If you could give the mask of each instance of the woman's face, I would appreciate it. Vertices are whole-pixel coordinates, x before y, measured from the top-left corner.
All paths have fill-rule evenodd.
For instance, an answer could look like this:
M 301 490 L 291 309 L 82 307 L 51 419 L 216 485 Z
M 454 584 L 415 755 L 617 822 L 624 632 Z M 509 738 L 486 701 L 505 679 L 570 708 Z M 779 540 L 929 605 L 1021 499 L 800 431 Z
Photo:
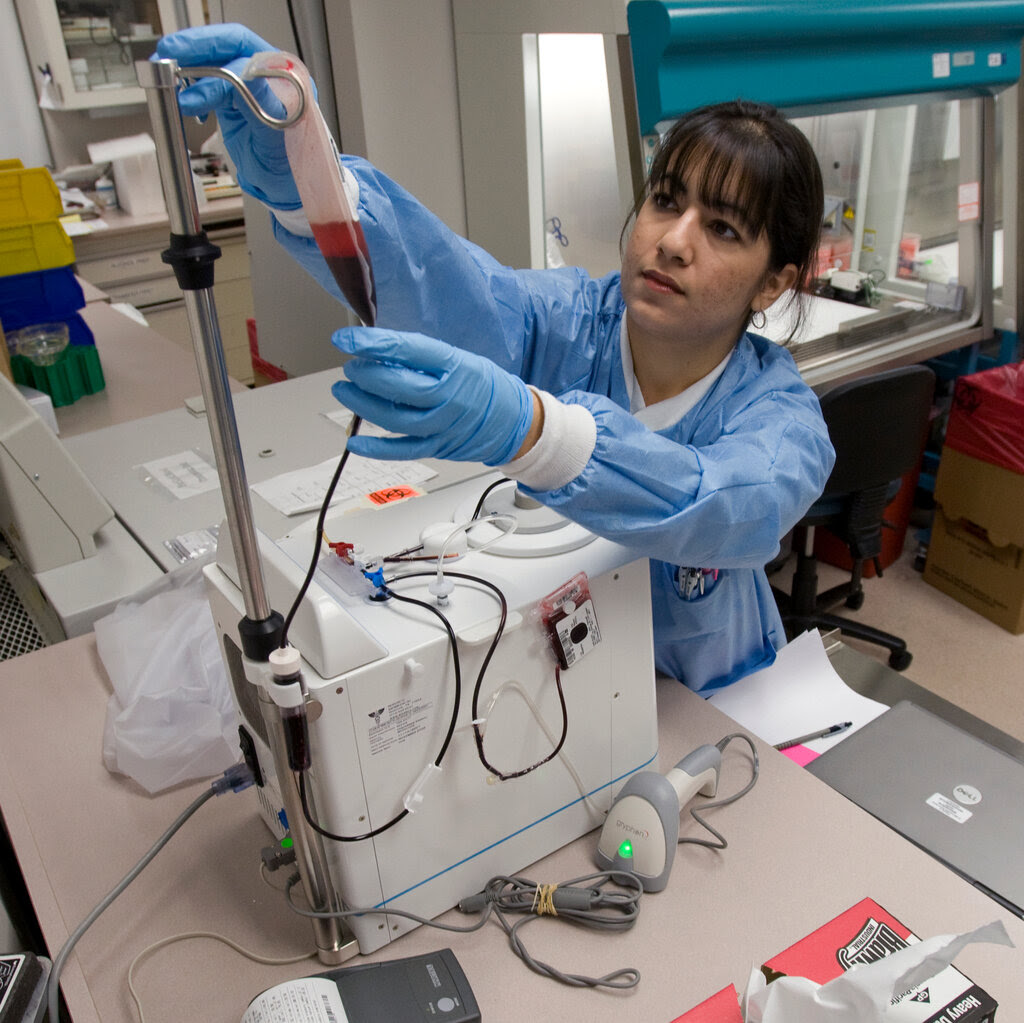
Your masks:
M 661 342 L 684 342 L 688 347 L 719 352 L 722 359 L 738 340 L 752 310 L 765 309 L 795 281 L 796 271 L 790 264 L 781 272 L 769 272 L 770 245 L 763 231 L 755 235 L 742 217 L 742 211 L 726 202 L 720 207 L 705 206 L 689 189 L 692 173 L 673 185 L 655 188 L 640 209 L 626 247 L 622 268 L 622 289 L 627 308 L 630 343 Z

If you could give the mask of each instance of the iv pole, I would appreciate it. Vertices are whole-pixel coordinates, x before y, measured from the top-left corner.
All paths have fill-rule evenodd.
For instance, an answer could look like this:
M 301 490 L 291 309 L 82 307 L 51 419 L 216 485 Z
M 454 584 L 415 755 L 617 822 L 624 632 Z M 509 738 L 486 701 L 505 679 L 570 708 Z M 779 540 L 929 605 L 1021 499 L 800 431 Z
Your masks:
M 171 247 L 161 255 L 174 269 L 184 297 L 226 515 L 245 611 L 238 630 L 244 655 L 250 661 L 266 665 L 270 652 L 279 645 L 284 618 L 270 607 L 265 584 L 213 294 L 213 263 L 221 255 L 218 247 L 210 243 L 202 227 L 177 95 L 178 78 L 214 75 L 230 80 L 262 120 L 281 129 L 302 115 L 302 105 L 290 119 L 278 120 L 265 114 L 240 78 L 220 68 L 188 68 L 181 72 L 175 60 L 136 61 L 136 76 L 146 95 L 171 230 Z M 261 684 L 260 702 L 307 901 L 315 911 L 334 911 L 340 908 L 330 878 L 322 839 L 305 821 L 294 772 L 289 769 L 280 715 Z M 354 941 L 337 918 L 316 918 L 312 921 L 318 956 L 324 964 L 335 965 L 352 954 Z

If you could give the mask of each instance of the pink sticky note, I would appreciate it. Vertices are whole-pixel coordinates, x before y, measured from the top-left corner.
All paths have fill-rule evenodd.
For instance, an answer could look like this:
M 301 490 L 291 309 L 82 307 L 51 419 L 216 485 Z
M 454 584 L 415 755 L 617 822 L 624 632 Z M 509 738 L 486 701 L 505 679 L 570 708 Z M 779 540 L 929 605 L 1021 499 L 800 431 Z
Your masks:
M 804 766 L 812 760 L 820 755 L 805 745 L 797 745 L 788 748 L 782 751 L 783 755 L 788 757 L 800 766 Z

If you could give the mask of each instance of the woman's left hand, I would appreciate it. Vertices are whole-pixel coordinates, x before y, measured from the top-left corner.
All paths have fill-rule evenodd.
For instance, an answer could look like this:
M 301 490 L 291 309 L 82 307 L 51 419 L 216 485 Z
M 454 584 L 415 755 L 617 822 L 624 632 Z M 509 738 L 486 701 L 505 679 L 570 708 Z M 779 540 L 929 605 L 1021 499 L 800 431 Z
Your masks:
M 353 357 L 345 366 L 346 380 L 335 383 L 331 391 L 338 400 L 361 417 L 401 436 L 392 438 L 351 437 L 347 446 L 353 453 L 379 459 L 415 459 L 432 457 L 499 465 L 512 461 L 523 445 L 534 421 L 534 397 L 523 381 L 488 360 L 423 335 L 372 328 L 345 328 L 334 333 L 331 343 Z

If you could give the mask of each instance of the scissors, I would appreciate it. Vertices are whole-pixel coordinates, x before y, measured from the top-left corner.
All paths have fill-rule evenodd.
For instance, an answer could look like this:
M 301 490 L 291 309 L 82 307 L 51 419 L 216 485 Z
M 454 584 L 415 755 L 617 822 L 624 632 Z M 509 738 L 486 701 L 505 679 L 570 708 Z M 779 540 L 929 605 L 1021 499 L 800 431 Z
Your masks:
M 567 247 L 569 244 L 569 239 L 562 233 L 560 218 L 556 217 L 551 217 L 547 222 L 553 235 L 562 247 Z

